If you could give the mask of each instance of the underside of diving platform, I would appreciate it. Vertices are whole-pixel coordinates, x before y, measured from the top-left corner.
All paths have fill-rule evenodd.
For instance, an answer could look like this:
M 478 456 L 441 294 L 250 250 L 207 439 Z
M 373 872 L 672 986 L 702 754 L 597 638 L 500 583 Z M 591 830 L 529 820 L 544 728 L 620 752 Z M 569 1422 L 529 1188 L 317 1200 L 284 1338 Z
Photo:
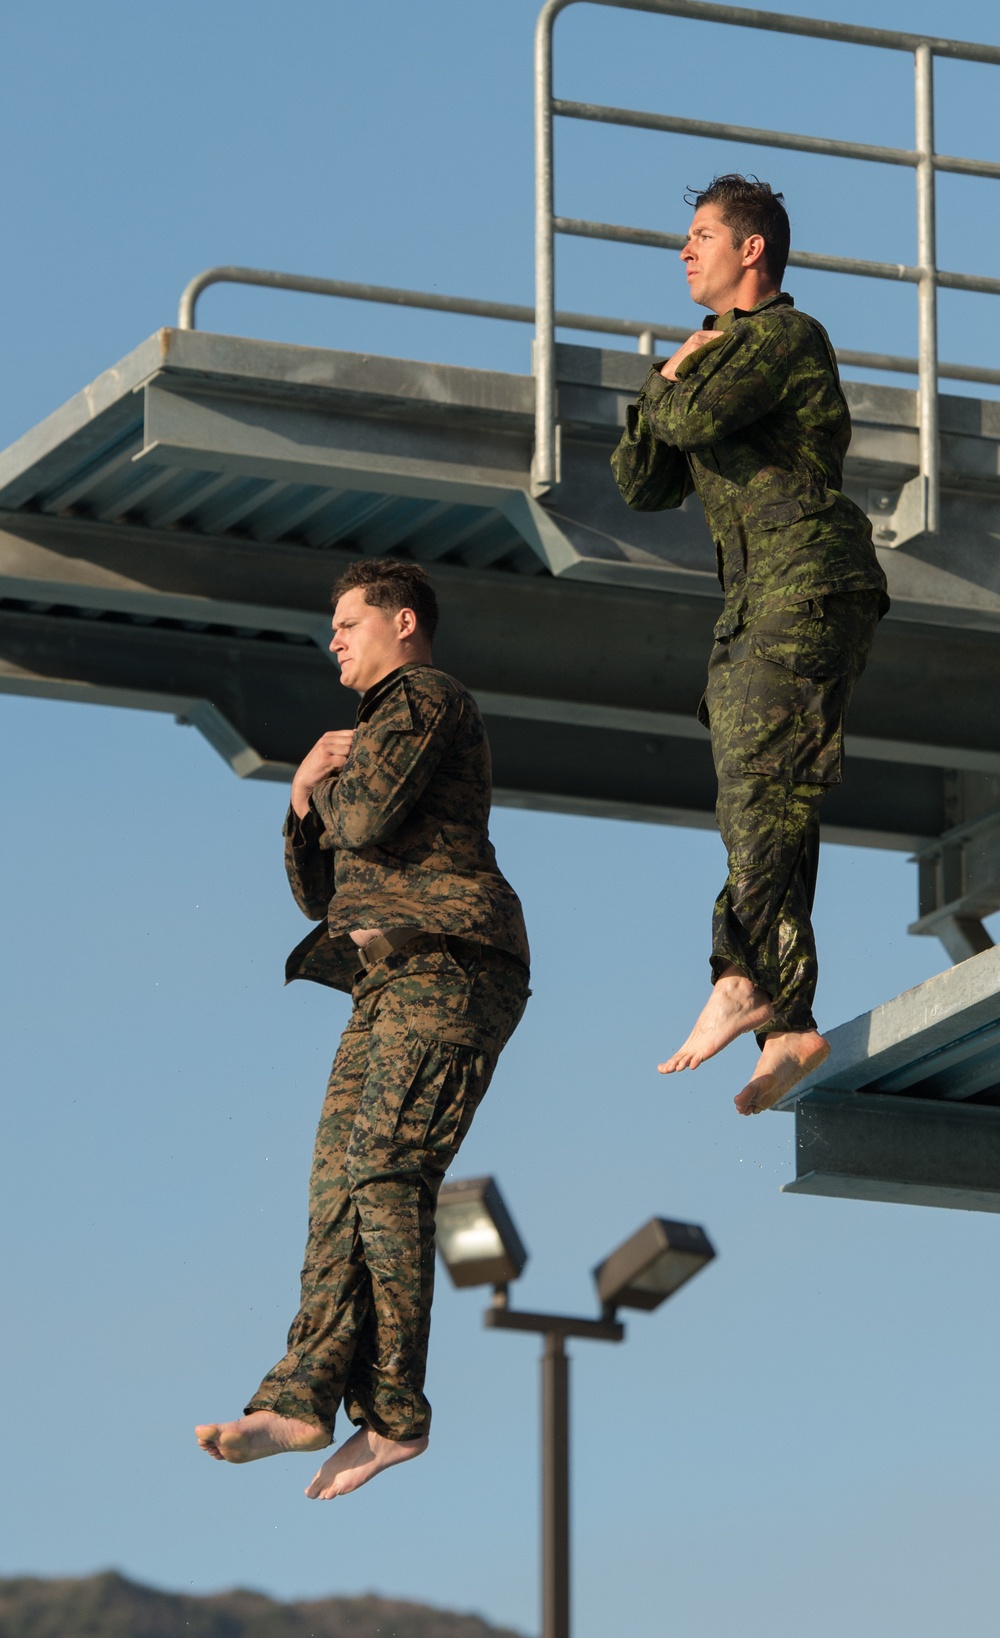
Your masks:
M 535 384 L 530 377 L 163 329 L 0 456 L 0 688 L 9 692 L 165 710 L 197 726 L 242 776 L 286 778 L 321 731 L 351 722 L 354 705 L 327 653 L 330 586 L 345 561 L 365 554 L 415 558 L 431 570 L 443 607 L 436 661 L 471 686 L 488 720 L 499 801 L 535 807 L 701 825 L 713 824 L 714 780 L 707 737 L 695 718 L 719 602 L 713 546 L 694 498 L 676 513 L 632 515 L 620 501 L 607 466 L 625 411 L 649 364 L 634 354 L 568 346 L 558 349 L 562 481 L 541 503 L 529 494 Z M 831 793 L 825 813 L 828 835 L 890 847 L 922 846 L 1000 802 L 1000 554 L 1000 404 L 943 398 L 944 532 L 881 553 L 895 601 L 853 705 L 845 784 Z M 878 525 L 917 466 L 916 399 L 911 391 L 848 385 L 855 427 L 846 486 Z

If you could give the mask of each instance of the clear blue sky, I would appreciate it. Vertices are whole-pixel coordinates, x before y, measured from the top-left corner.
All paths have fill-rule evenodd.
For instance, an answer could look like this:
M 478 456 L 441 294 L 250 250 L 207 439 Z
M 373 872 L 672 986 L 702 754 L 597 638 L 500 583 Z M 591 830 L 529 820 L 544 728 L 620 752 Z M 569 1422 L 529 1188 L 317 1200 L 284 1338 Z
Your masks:
M 430 1377 L 436 1430 L 430 1455 L 336 1507 L 304 1501 L 308 1457 L 229 1470 L 200 1456 L 189 1431 L 197 1419 L 233 1415 L 276 1356 L 295 1305 L 312 1127 L 347 1001 L 282 981 L 283 954 L 306 930 L 286 891 L 280 859 L 281 786 L 241 784 L 195 733 L 150 715 L 0 697 L 3 1088 L 4 1509 L 0 1573 L 83 1574 L 105 1566 L 181 1591 L 250 1585 L 284 1596 L 380 1589 L 537 1629 L 537 1342 L 481 1330 L 479 1295 L 438 1288 Z M 792 1119 L 739 1120 L 730 1106 L 754 1056 L 752 1044 L 669 1084 L 652 1067 L 681 1037 L 705 990 L 709 909 L 724 870 L 719 840 L 706 833 L 499 810 L 493 829 L 502 865 L 523 896 L 535 951 L 534 998 L 459 1161 L 458 1174 L 496 1173 L 533 1255 L 516 1300 L 588 1311 L 590 1267 L 652 1212 L 704 1222 L 720 1258 L 664 1311 L 631 1319 L 625 1347 L 574 1346 L 574 1466 L 577 1638 L 681 1632 L 702 1638 L 990 1636 L 996 1630 L 996 1217 L 780 1196 L 792 1169 Z M 5 228 L 0 443 L 8 442 L 174 315 L 180 288 L 203 265 L 231 261 L 512 300 L 531 301 L 531 0 L 370 0 L 365 4 L 14 0 L 0 25 L 6 84 L 0 123 Z M 558 90 L 570 96 L 909 145 L 911 120 L 906 61 L 580 6 L 559 23 Z M 559 207 L 566 213 L 679 229 L 683 186 L 726 168 L 756 169 L 786 188 L 799 247 L 906 260 L 914 256 L 910 173 L 578 127 L 559 134 Z M 916 905 L 914 871 L 902 855 L 829 847 L 820 879 L 821 1021 L 831 1026 L 941 969 L 943 950 L 904 932 Z M 205 328 L 524 370 L 528 337 L 515 327 L 223 289 L 204 298 Z M 695 324 L 672 257 L 571 242 L 560 249 L 561 303 Z M 798 275 L 789 284 L 842 345 L 913 351 L 912 291 Z M 1000 262 L 997 210 L 987 184 L 942 181 L 941 264 L 993 273 Z M 941 66 L 940 148 L 995 157 L 996 70 Z M 998 363 L 996 306 L 959 296 L 943 302 L 944 356 Z M 910 0 L 906 27 L 1000 40 L 993 0 Z M 904 21 L 894 0 L 841 0 L 840 16 L 890 27 Z

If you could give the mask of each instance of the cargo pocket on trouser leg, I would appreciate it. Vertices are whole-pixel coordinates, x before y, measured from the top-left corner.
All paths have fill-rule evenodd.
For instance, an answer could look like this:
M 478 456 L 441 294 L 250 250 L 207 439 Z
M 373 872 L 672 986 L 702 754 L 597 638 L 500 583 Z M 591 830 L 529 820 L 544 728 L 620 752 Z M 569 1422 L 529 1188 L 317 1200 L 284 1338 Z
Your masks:
M 734 712 L 728 741 L 721 762 L 727 775 L 759 775 L 793 784 L 833 786 L 842 778 L 843 719 L 849 694 L 850 652 L 839 624 L 825 621 L 822 601 L 812 599 L 760 617 L 745 629 L 738 641 L 740 681 L 738 715 Z

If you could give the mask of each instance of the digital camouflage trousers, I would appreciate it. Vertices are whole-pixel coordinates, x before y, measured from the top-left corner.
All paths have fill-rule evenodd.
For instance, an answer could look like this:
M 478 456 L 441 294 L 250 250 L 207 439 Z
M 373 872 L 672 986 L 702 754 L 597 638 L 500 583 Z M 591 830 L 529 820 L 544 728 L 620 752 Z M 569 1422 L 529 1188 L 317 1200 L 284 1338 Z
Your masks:
M 819 810 L 828 789 L 841 781 L 844 723 L 853 688 L 865 668 L 884 601 L 878 592 L 863 591 L 829 595 L 758 614 L 713 650 L 701 716 L 710 726 L 718 786 L 717 818 L 728 856 L 729 875 L 713 911 L 712 981 L 731 964 L 772 997 L 775 1018 L 758 1035 L 759 1043 L 772 1031 L 815 1029 L 812 1005 L 818 975 L 811 917 L 819 856 Z
M 317 1135 L 310 1189 L 309 1228 L 298 1313 L 289 1332 L 286 1355 L 267 1375 L 245 1411 L 268 1410 L 331 1430 L 341 1403 L 350 1421 L 403 1441 L 427 1433 L 431 1410 L 423 1391 L 434 1280 L 435 1210 L 439 1186 L 489 1085 L 500 1051 L 519 1021 L 529 993 L 527 969 L 517 959 L 496 949 L 452 936 L 423 934 L 363 973 L 354 986 L 354 1008 L 333 1064 Z

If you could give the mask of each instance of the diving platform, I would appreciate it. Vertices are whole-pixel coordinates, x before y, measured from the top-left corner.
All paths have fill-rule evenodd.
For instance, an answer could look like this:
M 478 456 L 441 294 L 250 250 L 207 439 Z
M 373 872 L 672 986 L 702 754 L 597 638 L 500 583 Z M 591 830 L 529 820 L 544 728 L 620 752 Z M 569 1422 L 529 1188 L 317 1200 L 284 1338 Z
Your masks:
M 995 947 L 960 963 L 879 1007 L 830 1032 L 831 1054 L 825 1063 L 779 1106 L 795 1112 L 797 1177 L 782 1192 L 995 1212 L 1000 1211 L 1000 947 Z
M 532 493 L 534 377 L 164 328 L 0 455 L 0 690 L 165 711 L 196 726 L 242 777 L 285 779 L 321 731 L 350 723 L 354 708 L 327 653 L 330 586 L 346 560 L 370 553 L 413 557 L 431 570 L 443 607 L 437 661 L 472 687 L 489 722 L 498 801 L 537 808 L 711 826 L 716 788 L 707 736 L 695 717 L 720 599 L 713 545 L 696 499 L 674 513 L 632 514 L 620 501 L 607 462 L 650 360 L 634 352 L 565 344 L 555 349 L 562 454 L 559 481 L 542 497 Z M 879 550 L 894 600 L 854 703 L 844 786 L 832 792 L 824 814 L 829 837 L 926 852 L 1000 806 L 1000 557 L 1000 403 L 945 394 L 941 398 L 942 530 Z M 854 427 L 845 485 L 884 535 L 902 489 L 918 469 L 917 400 L 912 390 L 847 383 Z M 963 909 L 962 848 L 953 840 L 944 873 L 928 854 L 921 912 L 939 935 Z M 995 870 L 977 880 L 973 917 L 989 913 Z

